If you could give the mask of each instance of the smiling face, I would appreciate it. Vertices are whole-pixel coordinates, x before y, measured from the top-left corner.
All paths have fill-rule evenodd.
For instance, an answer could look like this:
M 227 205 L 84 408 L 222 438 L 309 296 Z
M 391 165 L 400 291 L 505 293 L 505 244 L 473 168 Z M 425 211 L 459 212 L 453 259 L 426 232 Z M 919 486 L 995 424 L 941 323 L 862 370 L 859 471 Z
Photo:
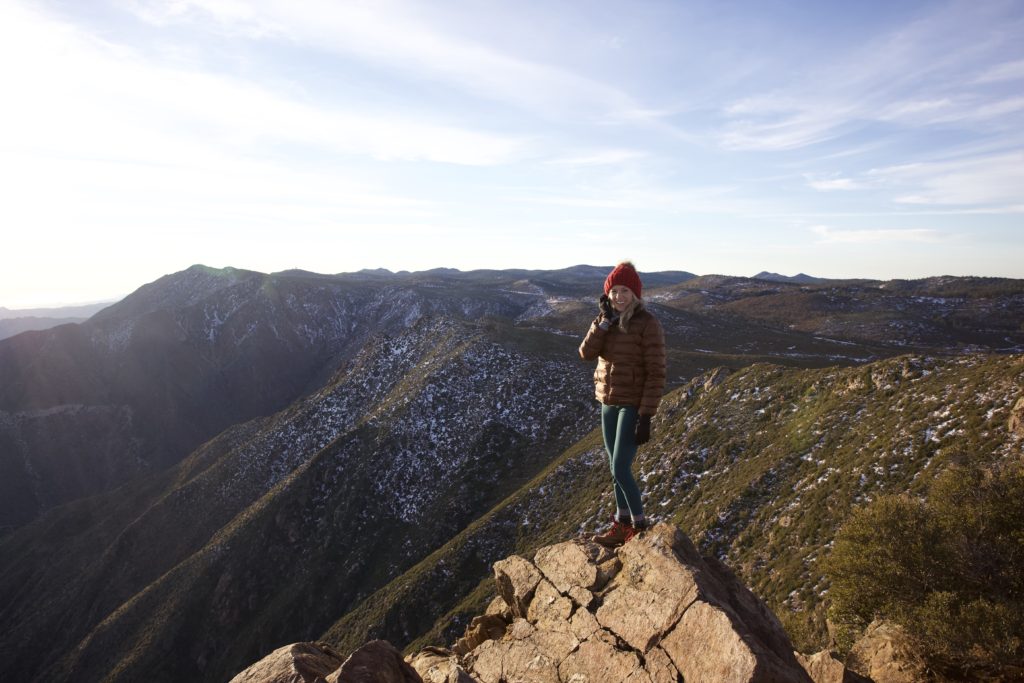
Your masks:
M 616 285 L 611 288 L 609 294 L 613 307 L 620 313 L 626 310 L 633 301 L 635 297 L 632 291 L 627 287 L 623 285 Z

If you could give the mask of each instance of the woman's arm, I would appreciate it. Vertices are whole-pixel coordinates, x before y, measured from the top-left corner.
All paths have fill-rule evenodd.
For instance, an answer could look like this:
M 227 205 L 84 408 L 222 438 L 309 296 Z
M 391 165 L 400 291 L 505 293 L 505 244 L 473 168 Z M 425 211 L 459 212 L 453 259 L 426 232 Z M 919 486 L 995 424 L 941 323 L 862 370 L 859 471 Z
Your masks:
M 645 379 L 639 411 L 641 415 L 655 415 L 666 387 L 666 351 L 663 328 L 655 317 L 651 315 L 650 320 L 644 329 L 641 342 L 645 374 Z
M 603 349 L 605 341 L 608 331 L 599 326 L 600 317 L 591 324 L 591 325 L 584 339 L 579 348 L 579 354 L 582 359 L 591 361 L 597 359 Z

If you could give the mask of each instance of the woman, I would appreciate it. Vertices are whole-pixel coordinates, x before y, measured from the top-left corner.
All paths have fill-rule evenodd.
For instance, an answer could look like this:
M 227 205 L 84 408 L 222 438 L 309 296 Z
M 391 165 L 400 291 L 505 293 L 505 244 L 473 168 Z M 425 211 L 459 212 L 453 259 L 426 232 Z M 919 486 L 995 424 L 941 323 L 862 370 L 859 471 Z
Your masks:
M 602 404 L 601 419 L 604 440 L 613 479 L 616 513 L 608 530 L 593 537 L 594 541 L 610 548 L 623 544 L 648 526 L 643 510 L 640 490 L 630 470 L 637 448 L 649 440 L 652 416 L 656 414 L 666 384 L 666 360 L 664 334 L 660 323 L 645 307 L 642 300 L 642 282 L 632 262 L 622 262 L 613 269 L 604 282 L 604 296 L 600 297 L 599 314 L 590 327 L 579 349 L 580 356 L 586 360 L 599 360 L 595 371 L 596 397 Z

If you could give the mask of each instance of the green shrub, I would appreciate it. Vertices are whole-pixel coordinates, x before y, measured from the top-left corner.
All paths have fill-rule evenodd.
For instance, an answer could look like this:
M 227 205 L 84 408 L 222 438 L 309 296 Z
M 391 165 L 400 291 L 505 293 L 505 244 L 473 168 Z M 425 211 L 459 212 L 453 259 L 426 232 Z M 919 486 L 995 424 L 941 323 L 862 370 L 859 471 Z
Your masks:
M 856 634 L 877 617 L 902 625 L 932 669 L 954 676 L 978 680 L 1019 673 L 1024 665 L 1024 468 L 1018 463 L 986 470 L 979 467 L 953 466 L 934 482 L 925 501 L 905 496 L 884 496 L 854 513 L 836 537 L 832 553 L 824 564 L 831 583 L 829 616 L 835 625 L 839 644 L 848 648 Z

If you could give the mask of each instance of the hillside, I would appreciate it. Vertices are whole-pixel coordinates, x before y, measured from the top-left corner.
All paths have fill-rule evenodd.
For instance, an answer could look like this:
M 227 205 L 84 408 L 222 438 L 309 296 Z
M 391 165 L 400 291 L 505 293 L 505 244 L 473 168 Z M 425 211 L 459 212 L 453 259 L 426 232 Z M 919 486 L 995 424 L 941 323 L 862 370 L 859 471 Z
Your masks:
M 313 274 L 263 274 L 232 269 L 217 270 L 196 266 L 149 284 L 82 324 L 23 334 L 0 342 L 0 473 L 0 529 L 20 525 L 55 505 L 111 489 L 131 479 L 175 465 L 199 445 L 234 424 L 276 412 L 320 386 L 375 335 L 398 333 L 422 317 L 514 319 L 528 310 L 538 297 L 501 288 L 416 286 L 380 284 Z
M 826 281 L 815 283 L 801 283 L 705 275 L 658 292 L 657 299 L 660 303 L 689 312 L 715 313 L 735 320 L 756 321 L 771 327 L 850 341 L 902 346 L 907 350 L 955 350 L 963 352 L 986 350 L 1021 353 L 1024 348 L 1024 282 L 1012 279 L 939 277 L 912 281 Z

